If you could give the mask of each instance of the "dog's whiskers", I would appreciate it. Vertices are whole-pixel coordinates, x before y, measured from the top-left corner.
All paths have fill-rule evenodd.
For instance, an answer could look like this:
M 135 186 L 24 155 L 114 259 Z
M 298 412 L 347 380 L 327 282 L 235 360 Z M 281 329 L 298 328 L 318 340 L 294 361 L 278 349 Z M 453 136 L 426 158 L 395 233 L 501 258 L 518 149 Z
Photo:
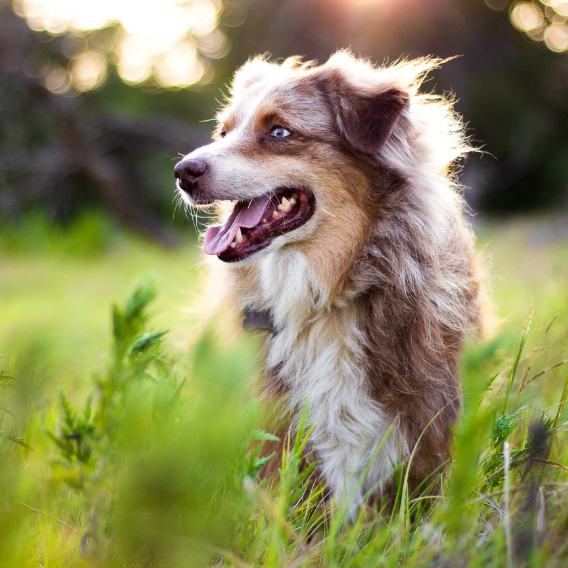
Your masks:
M 322 210 L 325 213 L 330 216 L 334 218 L 336 218 L 336 215 L 330 212 L 325 209 L 320 205 L 314 204 L 314 208 L 315 207 Z
M 172 219 L 175 219 L 175 213 L 177 209 L 180 204 L 181 200 L 181 196 L 177 195 L 174 198 L 174 208 L 173 212 Z

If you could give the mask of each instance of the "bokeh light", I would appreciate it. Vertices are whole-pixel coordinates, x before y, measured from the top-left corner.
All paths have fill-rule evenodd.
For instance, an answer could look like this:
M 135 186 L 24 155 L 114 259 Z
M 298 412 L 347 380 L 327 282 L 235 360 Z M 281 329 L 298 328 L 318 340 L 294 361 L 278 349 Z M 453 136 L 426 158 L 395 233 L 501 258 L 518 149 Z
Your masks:
M 537 6 L 529 2 L 521 2 L 515 6 L 511 14 L 511 21 L 519 30 L 527 32 L 543 25 L 544 19 L 542 12 Z
M 553 51 L 560 52 L 568 50 L 568 28 L 564 25 L 557 25 L 553 25 L 548 27 L 545 33 L 544 38 L 546 45 Z
M 525 33 L 532 39 L 536 41 L 543 41 L 550 51 L 563 52 L 568 50 L 568 0 L 541 0 L 531 2 L 525 1 L 513 3 L 510 12 L 511 23 L 520 31 Z M 492 3 L 499 0 L 486 0 L 486 3 L 492 7 Z
M 492 9 L 498 11 L 504 10 L 508 5 L 509 1 L 507 0 L 485 0 L 485 3 Z
M 102 84 L 106 77 L 106 62 L 104 57 L 100 52 L 94 51 L 87 51 L 74 58 L 72 65 L 72 70 L 73 84 L 78 91 L 82 91 L 89 90 Z
M 71 87 L 80 92 L 97 88 L 105 83 L 109 65 L 116 65 L 117 72 L 124 82 L 134 84 L 149 82 L 166 89 L 187 87 L 212 81 L 213 77 L 208 59 L 224 57 L 230 51 L 230 41 L 218 27 L 220 14 L 223 7 L 220 0 L 100 0 L 90 3 L 73 0 L 15 0 L 14 11 L 25 19 L 31 29 L 55 35 L 67 35 L 62 43 L 62 51 L 70 60 L 67 70 L 49 67 L 43 73 L 44 83 L 54 92 L 64 92 Z M 232 8 L 239 20 L 244 19 L 245 9 L 238 10 L 239 4 L 233 3 Z M 64 81 L 62 70 L 67 74 Z M 101 34 L 102 29 L 109 33 Z
M 67 70 L 61 66 L 54 64 L 56 65 L 51 65 L 44 79 L 47 89 L 56 94 L 61 94 L 67 92 L 71 85 L 71 79 Z
M 195 44 L 187 42 L 175 44 L 163 57 L 158 72 L 158 82 L 164 86 L 174 85 L 182 87 L 190 85 L 198 82 L 203 74 L 203 66 L 197 57 Z

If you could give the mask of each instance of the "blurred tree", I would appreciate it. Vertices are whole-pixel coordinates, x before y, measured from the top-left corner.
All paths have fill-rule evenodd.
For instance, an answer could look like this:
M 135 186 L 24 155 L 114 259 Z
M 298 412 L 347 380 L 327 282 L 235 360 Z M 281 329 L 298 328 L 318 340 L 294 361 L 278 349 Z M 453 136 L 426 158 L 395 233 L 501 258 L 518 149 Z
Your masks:
M 30 31 L 23 20 L 14 15 L 8 4 L 0 5 L 0 192 L 0 210 L 4 216 L 16 217 L 32 208 L 45 208 L 54 219 L 65 220 L 87 205 L 100 204 L 128 226 L 169 246 L 176 244 L 176 236 L 160 217 L 167 213 L 171 214 L 173 191 L 172 162 L 180 153 L 204 142 L 209 136 L 204 129 L 193 127 L 152 107 L 152 97 L 118 81 L 110 81 L 104 92 L 96 92 L 78 97 L 48 89 L 49 74 L 35 76 L 29 60 L 42 61 L 45 68 L 62 69 L 66 59 L 61 50 L 65 38 Z
M 213 117 L 220 89 L 229 81 L 234 69 L 256 53 L 271 52 L 276 58 L 299 54 L 323 62 L 336 49 L 348 47 L 379 62 L 432 54 L 443 58 L 460 56 L 445 63 L 426 87 L 441 93 L 453 90 L 458 98 L 457 110 L 463 114 L 477 143 L 490 155 L 470 157 L 461 180 L 469 187 L 465 195 L 475 209 L 498 213 L 565 205 L 568 197 L 568 37 L 568 3 L 563 0 L 520 2 L 516 0 L 247 0 L 192 0 L 151 4 L 146 17 L 133 21 L 126 1 L 118 0 L 109 14 L 75 5 L 67 16 L 47 0 L 0 0 L 0 215 L 13 217 L 38 206 L 60 221 L 70 218 L 84 207 L 100 204 L 133 228 L 169 244 L 176 242 L 167 220 L 173 209 L 172 159 L 207 141 L 210 128 L 197 126 L 199 121 Z

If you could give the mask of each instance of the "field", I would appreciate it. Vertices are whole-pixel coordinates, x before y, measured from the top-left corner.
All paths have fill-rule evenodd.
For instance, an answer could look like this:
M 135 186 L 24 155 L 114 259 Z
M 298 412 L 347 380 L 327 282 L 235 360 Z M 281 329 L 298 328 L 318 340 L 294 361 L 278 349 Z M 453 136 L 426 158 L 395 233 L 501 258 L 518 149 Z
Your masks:
M 213 329 L 199 324 L 199 253 L 193 233 L 187 233 L 185 246 L 170 252 L 122 232 L 104 218 L 93 214 L 62 230 L 37 217 L 20 228 L 0 231 L 0 348 L 2 353 L 0 386 L 0 567 L 188 566 L 349 567 L 406 566 L 566 566 L 568 562 L 568 447 L 566 429 L 568 334 L 568 232 L 565 218 L 546 217 L 483 222 L 477 232 L 489 261 L 494 302 L 502 322 L 496 338 L 482 345 L 468 345 L 463 362 L 465 405 L 462 422 L 456 426 L 453 459 L 438 481 L 443 491 L 438 498 L 408 493 L 404 470 L 398 472 L 399 497 L 394 509 L 363 509 L 356 523 L 346 523 L 344 503 L 323 502 L 323 487 L 308 488 L 300 455 L 310 431 L 302 428 L 286 452 L 280 484 L 270 487 L 253 483 L 261 463 L 257 448 L 270 436 L 259 429 L 263 410 L 249 390 L 258 366 L 254 338 L 244 337 L 231 349 L 218 343 Z

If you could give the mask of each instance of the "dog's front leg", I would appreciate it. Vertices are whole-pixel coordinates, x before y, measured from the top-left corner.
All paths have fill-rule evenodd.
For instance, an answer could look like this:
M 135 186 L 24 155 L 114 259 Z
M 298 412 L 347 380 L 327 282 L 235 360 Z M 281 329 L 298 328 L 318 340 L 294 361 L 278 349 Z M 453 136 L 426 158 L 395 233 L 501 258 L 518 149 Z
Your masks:
M 339 505 L 347 507 L 349 520 L 354 521 L 360 508 L 368 494 L 377 494 L 393 472 L 394 466 L 407 454 L 407 446 L 394 425 L 392 419 L 370 400 L 356 399 L 331 400 L 327 397 L 310 403 L 310 421 L 314 426 L 312 437 L 312 443 L 319 465 L 321 473 L 331 491 L 332 497 Z

